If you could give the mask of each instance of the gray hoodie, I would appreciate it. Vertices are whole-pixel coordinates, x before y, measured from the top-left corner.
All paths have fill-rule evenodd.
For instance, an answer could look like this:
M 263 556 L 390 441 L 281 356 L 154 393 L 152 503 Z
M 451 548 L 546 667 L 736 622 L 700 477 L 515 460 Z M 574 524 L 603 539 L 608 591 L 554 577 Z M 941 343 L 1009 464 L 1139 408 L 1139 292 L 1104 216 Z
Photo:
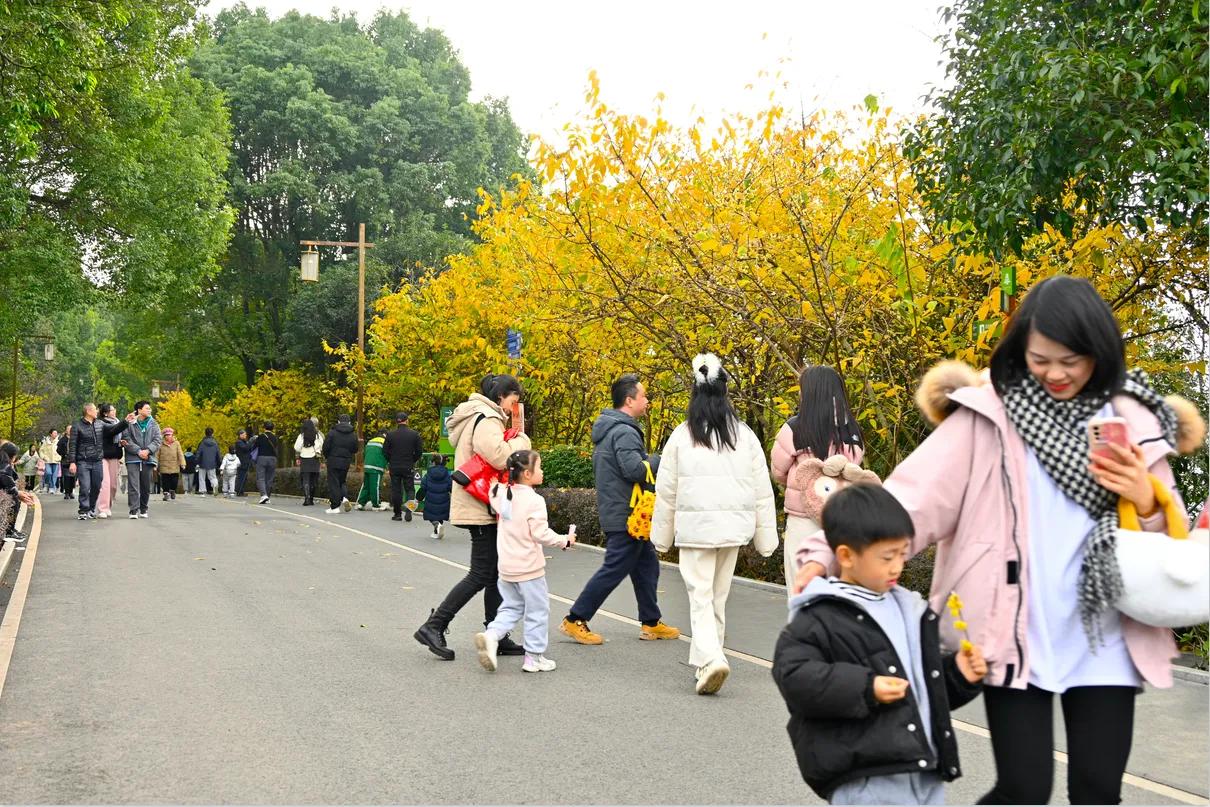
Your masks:
M 653 475 L 658 471 L 659 455 L 647 455 L 644 449 L 644 436 L 636 420 L 620 410 L 606 408 L 594 423 L 591 436 L 594 444 L 593 463 L 600 526 L 603 532 L 626 532 L 634 483 L 646 482 L 646 470 L 642 463 L 646 459 L 650 464 Z
M 155 466 L 158 460 L 157 455 L 162 442 L 161 430 L 154 418 L 148 418 L 145 429 L 141 428 L 137 422 L 128 423 L 120 438 L 128 442 L 125 448 L 125 459 L 127 463 L 147 463 Z M 148 449 L 148 458 L 144 460 L 138 453 L 142 449 Z

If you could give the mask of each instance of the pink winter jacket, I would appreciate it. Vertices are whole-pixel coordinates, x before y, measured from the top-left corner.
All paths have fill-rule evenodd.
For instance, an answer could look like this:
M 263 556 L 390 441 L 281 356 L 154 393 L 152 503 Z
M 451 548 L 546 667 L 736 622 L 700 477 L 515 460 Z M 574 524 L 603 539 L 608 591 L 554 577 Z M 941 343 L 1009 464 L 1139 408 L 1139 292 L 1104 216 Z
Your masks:
M 929 603 L 935 612 L 945 614 L 945 601 L 952 590 L 959 595 L 972 640 L 982 648 L 990 667 L 987 684 L 1024 690 L 1030 677 L 1027 638 L 1029 568 L 1028 561 L 1026 454 L 1025 444 L 1011 423 L 992 385 L 962 387 L 947 394 L 956 408 L 914 452 L 897 466 L 883 484 L 911 514 L 916 532 L 910 551 L 913 555 L 936 543 L 937 549 Z M 1178 655 L 1172 630 L 1138 623 L 1122 615 L 1122 631 L 1131 659 L 1146 682 L 1158 687 L 1172 686 L 1171 659 Z M 1151 472 L 1173 492 L 1177 488 L 1166 457 L 1175 451 L 1162 437 L 1157 418 L 1134 398 L 1119 396 L 1111 400 L 1116 414 L 1126 419 L 1131 440 L 1141 447 Z M 834 573 L 833 555 L 821 531 L 804 540 L 797 554 L 798 563 L 817 562 Z M 961 640 L 949 618 L 942 620 L 941 633 L 943 645 L 955 649 Z M 1143 530 L 1163 531 L 1167 523 L 1161 511 L 1142 521 Z M 1071 641 L 1085 642 L 1084 635 L 1071 637 Z
M 509 582 L 524 582 L 542 577 L 545 569 L 545 557 L 542 546 L 563 548 L 567 546 L 569 536 L 557 534 L 549 526 L 545 500 L 529 486 L 513 484 L 511 503 L 507 499 L 507 486 L 502 484 L 497 487 L 491 497 L 492 507 L 499 513 L 511 513 L 509 518 L 499 517 L 497 538 L 499 578 Z
M 788 422 L 782 426 L 777 435 L 771 456 L 771 467 L 773 479 L 785 488 L 784 509 L 787 514 L 804 518 L 808 517 L 806 510 L 803 490 L 798 486 L 795 477 L 791 476 L 794 466 L 800 458 L 812 456 L 809 449 L 799 450 L 795 449 L 793 431 Z M 845 446 L 839 450 L 833 449 L 833 453 L 843 453 L 853 464 L 860 464 L 863 457 L 863 449 L 857 446 Z

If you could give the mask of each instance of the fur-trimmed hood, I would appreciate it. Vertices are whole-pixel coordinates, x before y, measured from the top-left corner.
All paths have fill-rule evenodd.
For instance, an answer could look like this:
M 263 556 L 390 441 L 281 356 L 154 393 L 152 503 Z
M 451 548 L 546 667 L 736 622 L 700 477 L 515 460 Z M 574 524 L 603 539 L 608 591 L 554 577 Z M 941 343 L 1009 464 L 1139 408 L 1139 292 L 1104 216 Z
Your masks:
M 936 426 L 960 405 L 951 398 L 951 394 L 962 388 L 983 386 L 991 383 L 987 370 L 981 373 L 961 361 L 947 360 L 937 364 L 925 373 L 915 395 L 916 404 L 931 425 Z M 1169 395 L 1164 400 L 1173 410 L 1177 418 L 1176 450 L 1183 454 L 1189 454 L 1199 450 L 1206 438 L 1206 423 L 1194 404 L 1181 396 Z

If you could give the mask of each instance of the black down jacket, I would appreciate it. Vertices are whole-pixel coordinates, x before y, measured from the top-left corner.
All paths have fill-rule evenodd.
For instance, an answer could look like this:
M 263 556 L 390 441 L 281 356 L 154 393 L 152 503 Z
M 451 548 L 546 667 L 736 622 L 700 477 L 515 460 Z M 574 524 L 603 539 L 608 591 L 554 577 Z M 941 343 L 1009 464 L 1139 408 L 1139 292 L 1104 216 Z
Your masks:
M 922 602 L 921 637 L 924 670 L 927 679 L 933 740 L 939 752 L 935 755 L 922 730 L 918 703 L 912 695 L 892 704 L 880 704 L 873 698 L 873 678 L 878 675 L 902 677 L 907 667 L 899 658 L 885 632 L 861 606 L 849 599 L 827 594 L 809 597 L 816 584 L 828 582 L 819 578 L 794 600 L 807 599 L 778 637 L 772 673 L 791 714 L 787 728 L 803 778 L 817 794 L 826 799 L 842 783 L 864 777 L 935 769 L 946 782 L 961 776 L 950 711 L 971 701 L 981 690 L 981 685 L 967 682 L 957 667 L 954 654 L 941 655 L 937 615 Z
M 324 440 L 322 451 L 327 461 L 329 469 L 346 469 L 350 467 L 353 459 L 360 447 L 360 443 L 351 424 L 339 422 L 328 433 Z

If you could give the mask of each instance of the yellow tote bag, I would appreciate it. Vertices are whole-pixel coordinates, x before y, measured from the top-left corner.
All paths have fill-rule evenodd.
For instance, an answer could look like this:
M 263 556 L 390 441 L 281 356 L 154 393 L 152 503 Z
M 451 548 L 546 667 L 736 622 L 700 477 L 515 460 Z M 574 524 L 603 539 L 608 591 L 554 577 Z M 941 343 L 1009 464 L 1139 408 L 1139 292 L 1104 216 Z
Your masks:
M 654 490 L 646 490 L 641 483 L 635 483 L 630 504 L 631 512 L 627 522 L 627 528 L 629 535 L 637 540 L 651 540 L 652 519 L 656 497 Z M 650 464 L 644 460 L 643 464 L 646 469 L 646 484 L 654 488 L 655 480 Z

